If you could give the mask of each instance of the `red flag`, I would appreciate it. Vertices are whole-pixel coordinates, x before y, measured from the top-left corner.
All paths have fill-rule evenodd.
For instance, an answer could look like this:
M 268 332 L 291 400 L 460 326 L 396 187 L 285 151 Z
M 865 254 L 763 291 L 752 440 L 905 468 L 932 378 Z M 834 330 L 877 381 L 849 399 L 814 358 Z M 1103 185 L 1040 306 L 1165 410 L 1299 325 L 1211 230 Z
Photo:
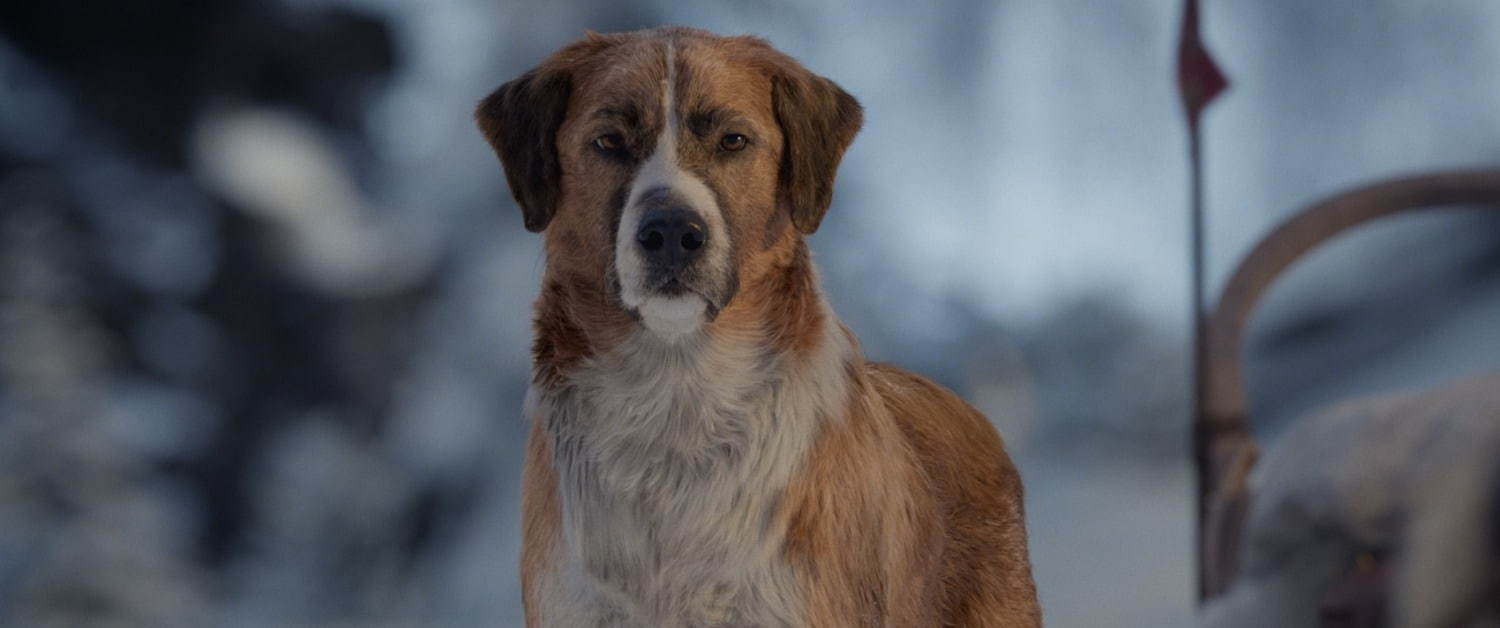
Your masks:
M 1178 51 L 1177 70 L 1178 85 L 1190 123 L 1195 126 L 1202 110 L 1220 93 L 1228 86 L 1228 81 L 1204 47 L 1200 38 L 1198 4 L 1197 0 L 1186 0 Z

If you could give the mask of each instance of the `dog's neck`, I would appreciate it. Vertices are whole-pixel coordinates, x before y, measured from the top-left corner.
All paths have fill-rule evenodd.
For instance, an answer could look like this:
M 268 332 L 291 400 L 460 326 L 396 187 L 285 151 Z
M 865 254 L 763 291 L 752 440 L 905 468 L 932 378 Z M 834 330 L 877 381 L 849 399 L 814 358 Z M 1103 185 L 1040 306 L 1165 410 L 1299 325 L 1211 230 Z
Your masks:
M 549 431 L 557 438 L 576 437 L 596 442 L 601 447 L 650 450 L 656 455 L 692 460 L 710 455 L 715 463 L 726 463 L 741 454 L 749 421 L 762 419 L 753 415 L 761 412 L 778 421 L 815 421 L 842 407 L 849 364 L 856 353 L 844 329 L 829 315 L 816 346 L 806 356 L 768 349 L 763 338 L 704 333 L 668 342 L 640 329 L 608 351 L 583 362 L 569 374 L 567 386 L 543 395 L 576 406 L 579 417 L 555 412 L 547 418 Z M 780 408 L 767 407 L 793 388 L 818 395 Z
M 816 279 L 808 265 L 786 267 L 783 276 L 747 291 L 745 300 L 763 299 L 727 313 L 724 318 L 684 337 L 663 338 L 635 323 L 623 329 L 581 331 L 584 324 L 599 322 L 575 319 L 547 324 L 538 319 L 538 346 L 550 348 L 547 356 L 538 350 L 534 393 L 552 402 L 553 412 L 545 417 L 547 429 L 555 439 L 581 438 L 610 449 L 631 452 L 638 448 L 693 464 L 726 463 L 736 458 L 744 444 L 746 424 L 757 412 L 775 420 L 813 423 L 820 417 L 837 416 L 843 405 L 850 365 L 861 359 L 851 334 L 840 323 L 816 289 Z M 794 403 L 768 408 L 792 389 L 799 391 Z M 557 347 L 566 347 L 575 354 L 565 355 Z M 562 308 L 577 315 L 578 307 Z M 565 336 L 544 339 L 544 333 Z
M 843 328 L 824 300 L 818 286 L 817 275 L 805 243 L 798 239 L 782 251 L 757 280 L 745 283 L 736 299 L 709 324 L 683 338 L 659 339 L 650 334 L 621 304 L 607 282 L 576 272 L 548 272 L 536 307 L 532 383 L 545 391 L 558 391 L 576 384 L 585 372 L 607 362 L 619 363 L 619 354 L 634 355 L 629 349 L 642 353 L 648 364 L 656 365 L 658 359 L 682 359 L 693 361 L 724 358 L 725 354 L 743 358 L 716 365 L 749 378 L 766 362 L 781 357 L 808 358 L 823 342 L 830 328 Z

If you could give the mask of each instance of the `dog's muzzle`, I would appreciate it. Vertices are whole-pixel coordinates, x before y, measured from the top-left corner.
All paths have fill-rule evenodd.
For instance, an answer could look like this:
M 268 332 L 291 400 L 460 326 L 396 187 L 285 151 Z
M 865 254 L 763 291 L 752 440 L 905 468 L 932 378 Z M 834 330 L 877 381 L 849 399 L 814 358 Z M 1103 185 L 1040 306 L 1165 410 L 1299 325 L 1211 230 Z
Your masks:
M 622 301 L 651 329 L 671 336 L 696 329 L 704 322 L 713 320 L 738 290 L 733 270 L 726 227 L 712 196 L 705 186 L 695 191 L 689 179 L 687 189 L 680 185 L 659 185 L 648 188 L 627 207 L 617 237 L 617 267 Z

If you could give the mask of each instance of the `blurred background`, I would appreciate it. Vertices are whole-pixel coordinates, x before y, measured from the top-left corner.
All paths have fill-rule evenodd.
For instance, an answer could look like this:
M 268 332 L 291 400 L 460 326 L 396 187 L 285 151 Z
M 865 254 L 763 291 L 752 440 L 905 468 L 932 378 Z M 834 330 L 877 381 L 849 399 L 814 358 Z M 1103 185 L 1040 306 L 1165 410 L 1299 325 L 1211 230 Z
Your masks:
M 542 264 L 538 237 L 524 231 L 496 160 L 469 118 L 478 99 L 587 30 L 616 31 L 673 23 L 762 36 L 859 97 L 867 124 L 843 163 L 834 208 L 811 242 L 830 299 L 873 357 L 928 373 L 982 407 L 1003 432 L 1024 473 L 1035 575 L 1049 625 L 1185 626 L 1194 623 L 1192 468 L 1189 453 L 1187 138 L 1173 76 L 1179 2 L 992 1 L 827 3 L 499 2 L 488 0 L 143 0 L 116 3 L 12 0 L 0 6 L 0 625 L 256 625 L 299 624 L 519 625 L 517 482 L 525 431 L 518 414 L 529 370 L 530 308 Z M 1263 233 L 1305 204 L 1352 185 L 1415 171 L 1500 163 L 1500 4 L 1485 0 L 1443 2 L 1266 0 L 1205 3 L 1202 36 L 1232 84 L 1203 117 L 1210 295 Z M 1247 345 L 1257 433 L 1270 440 L 1293 418 L 1333 400 L 1368 392 L 1417 388 L 1500 367 L 1500 218 L 1462 208 L 1382 221 L 1323 246 L 1280 282 L 1256 317 Z

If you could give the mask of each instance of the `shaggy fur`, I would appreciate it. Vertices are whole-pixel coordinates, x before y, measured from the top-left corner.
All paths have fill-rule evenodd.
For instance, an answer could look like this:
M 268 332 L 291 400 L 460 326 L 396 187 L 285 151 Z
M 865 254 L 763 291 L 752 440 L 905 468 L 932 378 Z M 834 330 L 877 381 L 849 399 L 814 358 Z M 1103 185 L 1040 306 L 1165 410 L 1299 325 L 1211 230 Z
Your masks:
M 1020 479 L 986 418 L 944 389 L 895 367 L 869 363 L 823 299 L 803 235 L 816 229 L 830 203 L 837 164 L 861 124 L 861 109 L 852 96 L 756 39 L 664 28 L 616 35 L 588 35 L 485 99 L 475 115 L 502 162 L 529 229 L 543 231 L 547 260 L 535 322 L 534 375 L 525 411 L 532 428 L 523 480 L 523 590 L 528 626 L 1033 626 L 1041 623 L 1026 550 Z M 708 238 L 700 259 L 679 274 L 680 289 L 668 293 L 652 282 L 634 238 L 646 201 L 668 195 L 702 217 Z

